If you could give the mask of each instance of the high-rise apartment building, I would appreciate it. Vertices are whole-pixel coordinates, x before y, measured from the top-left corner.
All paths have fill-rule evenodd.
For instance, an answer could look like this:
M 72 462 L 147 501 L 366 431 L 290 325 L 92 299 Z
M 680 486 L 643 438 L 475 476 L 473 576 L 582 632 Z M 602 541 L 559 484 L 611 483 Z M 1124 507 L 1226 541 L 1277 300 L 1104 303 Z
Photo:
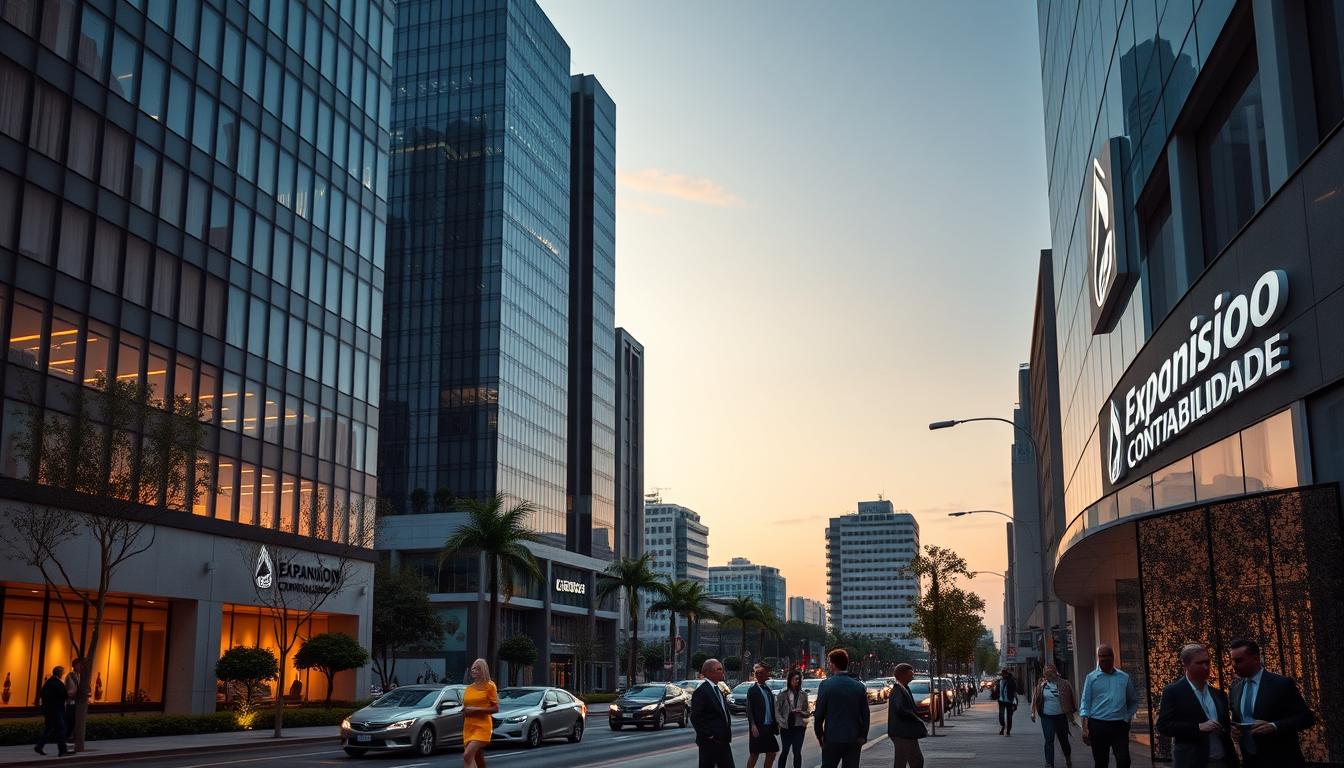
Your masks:
M 810 598 L 799 596 L 789 596 L 788 601 L 788 620 L 811 624 L 822 627 L 826 627 L 826 608 L 822 602 Z
M 624 328 L 617 328 L 615 356 L 616 390 L 615 486 L 614 490 L 617 557 L 636 559 L 644 553 L 645 511 L 644 474 L 644 346 Z
M 593 651 L 593 642 L 615 647 L 615 600 L 598 600 L 596 575 L 609 563 L 615 538 L 613 512 L 614 399 L 612 377 L 614 106 L 592 77 L 571 77 L 569 47 L 534 0 L 408 0 L 397 4 L 397 50 L 394 77 L 384 412 L 382 492 L 402 514 L 389 519 L 379 543 L 398 564 L 425 572 L 447 624 L 458 628 L 439 649 L 407 663 L 458 680 L 471 659 L 484 654 L 487 595 L 478 556 L 462 556 L 438 566 L 437 549 L 464 519 L 452 500 L 506 496 L 506 503 L 530 502 L 535 508 L 527 523 L 542 541 L 530 547 L 542 566 L 542 580 L 517 573 L 498 636 L 529 635 L 541 653 L 520 679 L 574 687 L 611 687 L 614 664 Z
M 922 649 L 923 643 L 909 634 L 920 592 L 918 580 L 905 570 L 919 551 L 919 526 L 912 514 L 896 512 L 890 500 L 859 502 L 857 512 L 831 518 L 826 533 L 828 597 L 827 616 L 833 631 L 876 635 L 912 649 Z
M 708 548 L 709 529 L 701 521 L 699 514 L 681 505 L 663 502 L 655 496 L 645 506 L 644 552 L 652 555 L 652 569 L 657 573 L 676 580 L 692 580 L 709 585 Z M 647 633 L 651 637 L 665 637 L 669 631 L 668 614 L 651 614 L 647 622 L 642 625 L 641 635 Z
M 726 565 L 709 567 L 708 594 L 721 601 L 739 596 L 750 597 L 760 605 L 771 609 L 777 619 L 784 620 L 786 616 L 786 580 L 775 567 L 752 563 L 748 558 L 734 557 Z
M 0 375 L 0 497 L 9 502 L 104 514 L 112 503 L 42 488 L 55 455 L 32 467 L 21 445 L 26 420 L 70 413 L 73 394 L 107 379 L 144 384 L 159 409 L 174 397 L 207 413 L 202 459 L 191 471 L 201 492 L 127 502 L 119 512 L 152 520 L 152 547 L 127 562 L 113 577 L 101 642 L 87 674 L 98 677 L 91 710 L 216 711 L 215 663 L 221 647 L 276 644 L 259 592 L 307 585 L 288 570 L 335 554 L 369 521 L 376 484 L 393 3 L 380 0 L 313 2 L 194 0 L 141 3 L 64 0 L 4 4 L 0 19 L 0 329 L 9 347 Z M 46 585 L 37 571 L 6 558 L 0 565 L 5 692 L 0 713 L 33 714 L 44 671 L 70 660 L 72 628 L 62 616 L 82 614 L 79 602 Z M 369 591 L 348 590 L 327 601 L 306 632 L 343 631 L 370 643 Z M 257 563 L 241 561 L 240 542 L 290 554 L 268 587 L 253 583 Z M 336 676 L 334 698 L 359 698 L 367 689 L 367 671 Z M 67 561 L 77 588 L 97 588 L 98 568 Z M 308 697 L 324 695 L 323 675 L 289 669 Z M 374 552 L 363 547 L 350 567 L 359 582 L 371 580 Z M 117 473 L 124 454 L 114 447 L 97 472 Z M 129 474 L 142 491 L 153 478 L 143 463 Z M 132 427 L 127 445 L 149 446 L 155 437 Z M 82 526 L 70 552 L 95 547 Z

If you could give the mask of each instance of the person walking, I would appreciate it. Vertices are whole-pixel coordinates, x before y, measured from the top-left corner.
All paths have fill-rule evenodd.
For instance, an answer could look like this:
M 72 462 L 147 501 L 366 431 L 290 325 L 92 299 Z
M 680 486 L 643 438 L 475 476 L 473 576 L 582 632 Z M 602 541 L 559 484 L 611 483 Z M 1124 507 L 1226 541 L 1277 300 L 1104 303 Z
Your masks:
M 73 741 L 78 688 L 83 674 L 83 664 L 81 659 L 71 659 L 71 667 L 65 678 L 65 683 L 67 695 L 65 706 L 64 724 L 65 728 L 64 740 L 68 742 Z M 86 697 L 91 697 L 92 691 L 86 692 Z
M 1045 742 L 1044 748 L 1046 764 L 1049 768 L 1054 768 L 1055 741 L 1058 740 L 1067 768 L 1072 768 L 1069 733 L 1070 727 L 1070 716 L 1077 710 L 1076 695 L 1067 680 L 1060 678 L 1054 665 L 1048 663 L 1042 670 L 1043 676 L 1035 687 L 1030 706 L 1031 720 L 1035 722 L 1039 714 Z
M 747 713 L 749 725 L 749 752 L 747 768 L 754 768 L 760 755 L 765 754 L 764 768 L 772 768 L 775 758 L 779 751 L 779 744 L 777 737 L 779 720 L 775 713 L 775 704 L 774 697 L 767 684 L 770 677 L 771 668 L 763 662 L 759 662 L 753 666 L 753 674 L 756 682 L 748 691 L 748 700 Z
M 807 692 L 802 689 L 802 675 L 795 669 L 788 674 L 785 687 L 776 698 L 776 716 L 780 724 L 781 754 L 779 761 L 779 768 L 786 768 L 790 752 L 792 751 L 794 768 L 802 768 L 801 750 L 805 738 L 809 707 L 809 697 Z
M 490 743 L 493 733 L 493 714 L 499 711 L 499 701 L 497 688 L 491 677 L 487 662 L 480 657 L 472 663 L 469 671 L 472 681 L 465 689 L 463 697 L 463 768 L 486 768 L 484 749 Z
M 1012 727 L 1013 715 L 1018 705 L 1017 701 L 1019 694 L 1016 681 L 1011 671 L 1005 668 L 1001 673 L 1001 678 L 995 689 L 995 698 L 998 703 L 998 717 L 1000 726 L 999 735 L 1010 736 Z
M 41 709 L 44 720 L 44 728 L 34 748 L 39 755 L 45 755 L 44 747 L 48 743 L 53 742 L 57 743 L 59 757 L 69 754 L 65 741 L 64 709 L 67 697 L 66 686 L 63 680 L 64 667 L 55 666 L 51 676 L 42 687 L 40 694 Z
M 1164 688 L 1160 699 L 1157 729 L 1161 736 L 1172 739 L 1173 768 L 1232 768 L 1238 764 L 1230 735 L 1229 706 L 1227 696 L 1209 682 L 1211 663 L 1208 648 L 1199 642 L 1182 646 L 1179 657 L 1185 675 Z
M 692 695 L 690 720 L 695 732 L 695 739 L 698 750 L 698 768 L 736 768 L 731 750 L 731 716 L 724 696 L 718 687 L 724 679 L 724 666 L 718 659 L 711 658 L 702 663 L 701 673 L 706 683 L 697 686 Z
M 1229 643 L 1230 657 L 1237 678 L 1230 688 L 1230 703 L 1237 739 L 1240 745 L 1244 765 L 1248 768 L 1299 768 L 1305 765 L 1298 734 L 1314 725 L 1316 720 L 1293 680 L 1264 669 L 1258 644 L 1248 638 L 1236 638 Z
M 831 675 L 819 685 L 813 728 L 822 752 L 822 768 L 858 768 L 862 746 L 866 740 L 870 724 L 870 716 L 866 687 L 849 670 L 849 656 L 843 648 L 837 648 L 827 654 Z
M 1110 754 L 1114 753 L 1117 768 L 1129 768 L 1131 761 L 1128 744 L 1130 723 L 1138 708 L 1138 695 L 1129 676 L 1115 667 L 1115 650 L 1108 644 L 1102 643 L 1096 649 L 1097 667 L 1087 675 L 1079 702 L 1079 713 L 1082 720 L 1082 737 L 1084 744 L 1090 746 L 1096 768 L 1109 768 Z
M 888 706 L 888 736 L 892 740 L 895 751 L 894 768 L 924 768 L 924 759 L 919 741 L 928 735 L 926 727 L 918 714 L 913 696 L 908 687 L 914 675 L 913 667 L 907 663 L 900 663 L 894 671 L 897 684 L 894 688 Z

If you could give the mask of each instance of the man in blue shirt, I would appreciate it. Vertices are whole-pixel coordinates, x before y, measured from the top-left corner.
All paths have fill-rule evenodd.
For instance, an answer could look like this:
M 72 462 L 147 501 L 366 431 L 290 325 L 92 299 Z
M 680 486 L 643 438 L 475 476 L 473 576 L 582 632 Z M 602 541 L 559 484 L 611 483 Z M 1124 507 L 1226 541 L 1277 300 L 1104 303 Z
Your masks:
M 1115 754 L 1117 768 L 1129 768 L 1131 763 L 1128 744 L 1130 722 L 1138 709 L 1138 695 L 1128 675 L 1115 667 L 1115 653 L 1111 645 L 1102 643 L 1097 649 L 1097 667 L 1085 679 L 1080 700 L 1079 713 L 1082 720 L 1082 735 L 1084 743 L 1091 747 L 1096 768 L 1109 768 L 1111 752 Z

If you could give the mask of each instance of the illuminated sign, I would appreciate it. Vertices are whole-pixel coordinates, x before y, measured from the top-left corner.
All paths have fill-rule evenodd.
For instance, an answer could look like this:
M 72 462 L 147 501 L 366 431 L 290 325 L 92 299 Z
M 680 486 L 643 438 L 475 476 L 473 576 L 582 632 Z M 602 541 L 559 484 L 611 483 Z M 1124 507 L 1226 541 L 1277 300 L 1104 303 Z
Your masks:
M 556 578 L 554 583 L 554 587 L 557 592 L 579 595 L 586 595 L 586 584 L 580 582 Z
M 1089 270 L 1088 277 L 1093 334 L 1104 334 L 1112 331 L 1125 303 L 1125 294 L 1134 273 L 1129 262 L 1125 224 L 1122 214 L 1124 210 L 1122 166 L 1119 161 L 1123 155 L 1124 138 L 1113 138 L 1105 143 L 1097 155 L 1090 160 L 1087 175 L 1087 242 Z
M 274 580 L 274 566 L 266 547 L 263 545 L 260 550 L 254 573 L 254 581 L 257 588 L 263 590 L 268 590 L 273 586 Z

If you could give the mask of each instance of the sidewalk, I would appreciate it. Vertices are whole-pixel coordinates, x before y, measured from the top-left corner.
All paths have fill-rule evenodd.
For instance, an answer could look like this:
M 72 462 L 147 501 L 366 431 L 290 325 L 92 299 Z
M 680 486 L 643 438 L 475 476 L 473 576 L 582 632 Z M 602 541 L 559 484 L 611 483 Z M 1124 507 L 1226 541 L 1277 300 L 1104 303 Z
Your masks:
M 277 745 L 289 746 L 307 744 L 327 745 L 334 749 L 339 747 L 339 726 L 325 726 L 306 728 L 286 728 L 282 740 L 272 739 L 272 730 L 107 740 L 86 742 L 86 751 L 60 760 L 61 764 L 105 763 L 130 764 L 139 758 L 168 756 L 201 752 L 220 752 Z M 56 745 L 46 746 L 47 757 L 36 754 L 30 745 L 0 747 L 0 766 L 50 765 L 56 762 Z
M 998 736 L 997 707 L 994 702 L 982 699 L 961 715 L 946 718 L 947 727 L 937 728 L 938 736 L 921 740 L 921 747 L 928 766 L 965 766 L 982 765 L 997 768 L 1038 768 L 1044 765 L 1044 743 L 1039 723 L 1032 723 L 1025 704 L 1017 710 L 1012 737 Z M 861 768 L 890 768 L 894 760 L 894 748 L 890 739 L 882 738 L 862 753 Z M 1075 726 L 1070 737 L 1075 767 L 1092 766 L 1091 751 L 1081 743 L 1081 731 Z M 1133 768 L 1153 768 L 1148 754 L 1135 747 L 1131 749 Z M 1056 768 L 1064 768 L 1065 762 L 1056 742 Z

